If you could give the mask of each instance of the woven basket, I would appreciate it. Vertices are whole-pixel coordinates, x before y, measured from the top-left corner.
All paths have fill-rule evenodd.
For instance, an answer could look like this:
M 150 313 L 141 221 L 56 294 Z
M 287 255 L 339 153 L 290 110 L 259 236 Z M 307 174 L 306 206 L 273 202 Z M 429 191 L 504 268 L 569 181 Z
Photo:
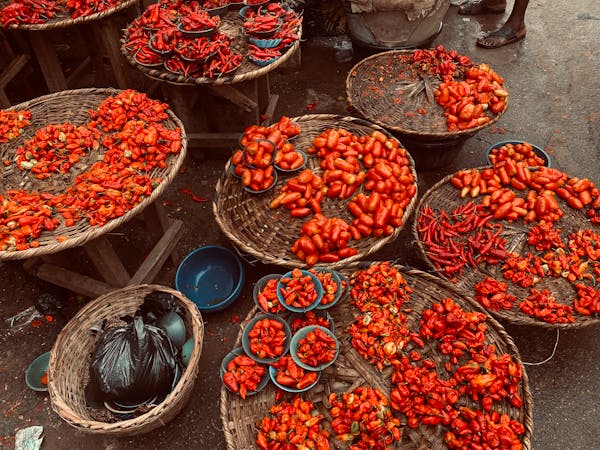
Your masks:
M 69 17 L 66 11 L 62 14 L 55 17 L 42 24 L 26 24 L 10 25 L 8 29 L 35 31 L 43 31 L 64 28 L 105 18 L 133 6 L 137 4 L 137 0 L 124 0 L 116 6 L 101 12 L 75 18 L 75 19 Z M 12 0 L 0 2 L 0 9 L 1 9 L 12 3 Z
M 143 201 L 120 217 L 112 220 L 101 226 L 90 226 L 85 219 L 68 228 L 62 222 L 53 232 L 45 231 L 36 240 L 40 243 L 40 247 L 19 251 L 0 251 L 0 260 L 14 260 L 54 253 L 81 245 L 112 230 L 138 214 L 149 205 L 165 190 L 177 173 L 185 158 L 187 145 L 187 139 L 183 125 L 173 112 L 168 110 L 169 118 L 161 123 L 169 129 L 180 128 L 182 148 L 178 154 L 167 156 L 167 167 L 163 169 L 157 167 L 148 174 L 154 178 L 161 178 L 162 182 Z M 9 109 L 32 111 L 31 123 L 17 139 L 0 145 L 0 160 L 12 159 L 16 150 L 40 128 L 48 124 L 60 124 L 68 122 L 78 125 L 86 124 L 90 119 L 88 111 L 95 108 L 109 96 L 118 94 L 120 90 L 91 88 L 64 91 L 40 97 L 14 106 Z M 90 151 L 80 164 L 72 167 L 66 177 L 56 175 L 43 181 L 29 175 L 28 171 L 17 170 L 13 165 L 0 172 L 2 183 L 0 194 L 4 194 L 6 190 L 16 188 L 52 192 L 60 192 L 70 185 L 83 166 L 89 166 L 105 149 L 101 146 L 97 152 Z M 66 240 L 60 243 L 56 240 L 56 236 L 67 236 Z
M 248 253 L 264 263 L 290 267 L 306 268 L 306 264 L 295 256 L 290 249 L 291 245 L 300 235 L 300 230 L 305 220 L 290 219 L 289 211 L 283 208 L 273 210 L 269 208 L 269 204 L 283 185 L 295 175 L 280 173 L 275 187 L 261 195 L 250 194 L 243 189 L 240 181 L 230 173 L 230 160 L 216 186 L 213 207 L 216 220 L 224 233 L 244 252 Z M 306 115 L 291 119 L 300 125 L 301 133 L 292 140 L 296 149 L 305 150 L 311 146 L 314 138 L 329 128 L 343 128 L 357 135 L 366 135 L 377 129 L 395 140 L 389 133 L 377 126 L 361 119 L 336 115 Z M 403 227 L 396 228 L 390 236 L 362 238 L 351 243 L 358 251 L 356 255 L 326 266 L 333 268 L 343 267 L 363 258 L 396 239 Z M 324 216 L 338 216 L 351 224 L 353 217 L 347 209 L 348 199 L 342 201 L 325 198 L 322 205 Z M 319 158 L 310 154 L 306 166 L 320 175 Z M 408 219 L 416 203 L 416 193 L 404 212 L 404 224 Z M 416 183 L 417 177 L 412 159 L 409 154 L 410 168 Z M 362 192 L 362 185 L 355 194 Z
M 413 54 L 414 50 L 392 50 L 367 57 L 356 64 L 349 72 L 346 79 L 346 91 L 348 103 L 363 117 L 389 130 L 403 134 L 429 140 L 433 139 L 444 140 L 471 136 L 497 122 L 508 107 L 508 96 L 506 100 L 506 108 L 497 114 L 486 112 L 491 121 L 483 125 L 463 130 L 448 132 L 446 126 L 446 119 L 440 106 L 433 100 L 429 103 L 425 91 L 411 99 L 401 91 L 399 83 L 404 80 L 419 81 L 419 73 L 401 61 L 402 56 Z M 441 82 L 440 78 L 428 77 L 432 94 Z M 419 108 L 425 109 L 426 113 L 422 114 L 416 113 Z M 401 78 L 397 74 L 404 74 L 406 78 Z
M 427 205 L 436 210 L 445 210 L 449 212 L 472 199 L 468 196 L 464 199 L 460 198 L 458 189 L 451 185 L 450 180 L 455 174 L 451 174 L 439 181 L 424 194 L 419 203 L 415 213 L 417 217 Z M 520 311 L 517 306 L 518 300 L 512 310 L 489 311 L 494 317 L 519 325 L 536 326 L 550 328 L 569 329 L 583 327 L 600 323 L 600 317 L 585 316 L 573 310 L 574 323 L 568 324 L 552 324 L 542 321 Z M 503 280 L 501 265 L 481 264 L 475 269 L 465 265 L 461 276 L 455 285 L 465 296 L 472 298 L 474 294 L 474 286 L 489 276 L 497 280 Z M 599 229 L 599 225 L 592 225 L 583 212 L 572 209 L 561 199 L 556 196 L 565 215 L 556 223 L 555 227 L 561 228 L 563 237 L 584 227 Z M 521 252 L 527 245 L 527 232 L 530 226 L 520 221 L 511 223 L 503 222 L 504 229 L 501 236 L 505 238 L 507 251 Z M 572 300 L 575 296 L 575 290 L 565 278 L 544 277 L 541 282 L 534 286 L 538 289 L 547 289 L 555 295 L 557 303 L 572 304 Z M 417 229 L 419 221 L 415 220 L 412 227 L 412 232 L 415 237 L 420 254 L 429 267 L 443 276 L 443 272 L 438 270 L 426 255 L 425 248 L 419 237 Z M 516 296 L 520 301 L 529 295 L 529 290 L 507 281 L 509 287 L 508 292 Z
M 167 287 L 156 285 L 138 285 L 124 288 L 104 295 L 90 302 L 77 313 L 59 334 L 51 352 L 48 389 L 53 410 L 71 426 L 81 431 L 118 437 L 135 435 L 145 433 L 164 425 L 175 417 L 182 409 L 191 396 L 198 372 L 204 332 L 202 317 L 194 304 L 179 292 Z M 187 338 L 194 337 L 194 348 L 189 362 L 175 388 L 161 403 L 138 417 L 113 423 L 102 422 L 93 419 L 86 404 L 85 389 L 88 381 L 92 354 L 97 339 L 90 330 L 106 319 L 115 319 L 128 315 L 132 315 L 143 302 L 144 296 L 153 292 L 171 294 L 182 311 L 182 315 L 186 326 Z
M 359 355 L 350 343 L 350 336 L 346 331 L 358 310 L 347 300 L 328 310 L 334 320 L 336 333 L 341 345 L 340 355 L 334 364 L 323 372 L 318 385 L 301 395 L 306 399 L 311 400 L 319 412 L 325 416 L 326 428 L 331 420 L 328 410 L 328 397 L 331 392 L 348 392 L 361 385 L 366 385 L 379 389 L 388 395 L 392 387 L 390 381 L 391 367 L 381 372 Z M 242 450 L 255 449 L 256 430 L 255 422 L 266 414 L 275 401 L 276 387 L 271 383 L 262 391 L 243 400 L 239 396 L 231 395 L 223 386 L 221 390 L 221 416 L 228 450 Z M 449 296 L 465 310 L 479 309 L 449 283 L 426 273 L 397 266 L 413 291 L 406 306 L 411 311 L 407 313 L 410 329 L 418 328 L 422 310 Z M 530 449 L 533 430 L 533 401 L 525 368 L 520 388 L 524 403 L 521 409 L 514 408 L 507 402 L 493 404 L 499 413 L 506 413 L 523 423 L 525 430 L 522 440 L 524 449 Z M 402 440 L 394 447 L 404 449 L 445 449 L 444 436 L 446 430 L 440 425 L 434 427 L 421 425 L 418 429 L 404 428 Z M 495 319 L 488 315 L 486 343 L 495 345 L 500 353 L 508 353 L 521 365 L 519 353 L 512 339 Z M 435 362 L 442 376 L 447 376 L 437 346 L 426 344 L 426 348 L 418 350 Z M 344 448 L 341 442 L 331 438 L 332 448 Z M 249 314 L 248 320 L 258 311 L 255 307 Z M 345 269 L 343 273 L 350 276 L 353 270 Z M 236 346 L 242 337 L 240 331 Z M 405 349 L 411 351 L 410 345 Z
M 171 83 L 177 85 L 207 85 L 214 86 L 238 83 L 254 79 L 266 74 L 273 70 L 288 60 L 299 47 L 302 34 L 302 27 L 298 31 L 299 39 L 292 44 L 279 58 L 269 65 L 260 67 L 250 61 L 247 56 L 249 52 L 247 39 L 242 32 L 243 20 L 237 11 L 229 11 L 222 17 L 218 30 L 232 39 L 231 47 L 243 55 L 242 65 L 231 75 L 213 78 L 203 77 L 192 77 L 174 74 L 161 67 L 157 68 L 146 67 L 136 62 L 132 54 L 124 45 L 128 39 L 128 25 L 125 29 L 121 42 L 121 52 L 131 64 L 150 78 Z

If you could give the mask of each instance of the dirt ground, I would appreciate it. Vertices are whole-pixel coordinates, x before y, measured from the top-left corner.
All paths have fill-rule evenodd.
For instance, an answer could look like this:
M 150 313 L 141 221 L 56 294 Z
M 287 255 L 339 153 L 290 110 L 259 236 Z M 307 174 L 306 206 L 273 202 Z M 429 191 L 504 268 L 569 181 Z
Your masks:
M 492 29 L 502 20 L 502 16 L 467 18 L 456 14 L 457 7 L 451 7 L 446 16 L 442 32 L 434 41 L 489 64 L 504 77 L 511 94 L 510 107 L 499 122 L 468 140 L 452 162 L 437 170 L 417 170 L 420 195 L 442 177 L 460 168 L 485 165 L 485 148 L 492 143 L 512 138 L 523 138 L 548 150 L 556 167 L 568 173 L 600 182 L 600 109 L 597 102 L 600 82 L 600 2 L 558 0 L 552 3 L 531 0 L 527 13 L 527 39 L 516 44 L 492 51 L 476 48 L 473 42 L 479 29 Z M 0 263 L 0 315 L 4 320 L 34 305 L 41 294 L 50 293 L 58 299 L 54 321 L 17 330 L 0 320 L 0 447 L 13 448 L 15 431 L 33 425 L 44 426 L 44 449 L 112 449 L 187 448 L 226 449 L 219 408 L 220 384 L 218 370 L 221 359 L 233 345 L 239 330 L 238 318 L 244 318 L 253 305 L 251 291 L 253 283 L 263 275 L 281 269 L 252 261 L 245 261 L 246 283 L 239 301 L 222 312 L 204 315 L 205 336 L 199 376 L 191 398 L 181 414 L 168 424 L 146 435 L 120 439 L 86 434 L 72 429 L 52 410 L 47 394 L 30 391 L 24 382 L 24 371 L 35 357 L 51 348 L 62 327 L 89 299 L 72 294 L 28 275 L 19 262 Z M 534 365 L 526 365 L 534 401 L 533 448 L 546 450 L 598 448 L 600 440 L 600 371 L 599 326 L 561 332 L 554 355 L 553 350 L 557 336 L 556 331 L 504 324 L 518 346 L 522 359 Z M 281 96 L 275 115 L 306 115 L 308 105 L 315 104 L 312 113 L 347 114 L 344 83 L 348 71 L 363 55 L 357 51 L 352 62 L 337 64 L 326 39 L 310 39 L 302 43 L 302 61 L 300 67 L 277 70 L 271 77 L 272 90 Z M 183 220 L 186 231 L 177 248 L 182 255 L 207 243 L 233 247 L 215 222 L 211 203 L 196 203 L 180 192 L 181 187 L 191 189 L 199 195 L 210 199 L 230 152 L 190 149 L 183 170 L 160 199 L 171 217 Z M 110 238 L 128 266 L 135 264 L 135 256 L 146 252 L 151 245 L 140 224 L 135 220 L 110 233 Z M 403 265 L 426 269 L 415 250 L 408 222 L 398 239 L 373 255 L 372 260 L 396 260 Z M 169 260 L 155 280 L 159 284 L 174 286 L 175 266 Z M 88 264 L 83 253 L 74 250 L 71 258 L 79 268 Z

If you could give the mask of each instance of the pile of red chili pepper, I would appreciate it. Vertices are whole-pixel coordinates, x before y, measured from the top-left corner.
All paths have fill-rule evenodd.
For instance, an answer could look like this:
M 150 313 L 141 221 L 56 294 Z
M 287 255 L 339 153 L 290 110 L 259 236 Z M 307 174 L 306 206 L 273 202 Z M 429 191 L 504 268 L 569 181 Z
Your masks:
M 14 139 L 20 135 L 23 129 L 30 125 L 31 113 L 27 110 L 0 110 L 0 144 Z
M 347 283 L 346 280 L 340 280 L 340 283 L 335 279 L 333 273 L 328 271 L 318 270 L 312 268 L 308 271 L 314 274 L 319 280 L 323 288 L 323 294 L 320 305 L 327 305 L 335 301 L 342 293 L 346 288 Z
M 331 331 L 326 328 L 321 329 L 317 326 L 313 329 L 308 330 L 304 336 L 298 340 L 297 344 L 294 350 L 297 357 L 301 362 L 316 369 L 324 365 L 329 364 L 336 358 L 338 350 L 338 344 Z
M 0 23 L 5 27 L 14 26 L 24 24 L 42 24 L 54 19 L 59 19 L 76 18 L 86 16 L 105 11 L 118 6 L 120 0 L 68 0 L 64 1 L 50 0 L 13 0 L 0 11 Z
M 538 166 L 543 166 L 545 163 L 544 159 L 539 156 L 534 152 L 531 144 L 527 142 L 523 142 L 521 143 L 507 143 L 492 149 L 488 156 L 490 162 L 494 165 L 509 158 L 516 162 L 523 161 L 526 165 L 531 167 Z
M 249 350 L 254 356 L 261 359 L 269 358 L 278 358 L 284 354 L 285 348 L 285 341 L 290 338 L 286 334 L 282 319 L 265 317 L 255 322 L 248 335 L 249 339 Z
M 272 278 L 267 281 L 262 289 L 258 292 L 256 300 L 259 306 L 263 312 L 271 314 L 275 314 L 284 310 L 283 305 L 279 301 L 277 296 L 277 292 L 278 278 Z
M 318 380 L 319 374 L 318 372 L 305 370 L 296 364 L 290 355 L 286 355 L 275 362 L 270 364 L 271 367 L 277 369 L 275 379 L 276 382 L 281 385 L 292 389 L 303 390 L 314 384 Z
M 315 311 L 311 310 L 304 313 L 300 315 L 294 317 L 289 323 L 292 334 L 293 334 L 300 329 L 307 326 L 318 325 L 330 329 L 333 333 L 332 325 L 328 319 L 327 320 L 328 315 L 318 315 Z
M 427 205 L 421 212 L 418 218 L 417 230 L 427 256 L 434 265 L 452 279 L 462 275 L 463 268 L 469 266 L 475 269 L 482 261 L 493 265 L 504 260 L 507 255 L 505 248 L 506 241 L 501 235 L 503 229 L 502 224 L 491 222 L 492 217 L 485 208 L 471 201 L 457 207 L 449 214 L 444 210 L 437 212 L 433 210 Z
M 244 400 L 249 393 L 257 390 L 259 384 L 264 376 L 268 376 L 266 367 L 262 364 L 255 361 L 247 355 L 243 354 L 234 356 L 228 363 L 223 374 L 223 382 L 230 391 L 239 395 Z
M 365 386 L 359 386 L 352 391 L 340 394 L 333 393 L 328 397 L 331 404 L 330 414 L 332 418 L 331 426 L 335 434 L 336 439 L 348 444 L 350 449 L 379 450 L 387 450 L 392 448 L 394 443 L 401 440 L 402 432 L 400 420 L 392 415 L 387 397 L 380 390 Z
M 81 148 L 97 149 L 97 141 L 102 141 L 103 158 L 75 177 L 71 185 L 63 193 L 33 192 L 10 190 L 0 197 L 0 251 L 22 250 L 40 245 L 37 239 L 43 230 L 54 231 L 60 222 L 67 228 L 86 218 L 91 226 L 101 226 L 110 220 L 123 215 L 147 197 L 162 180 L 151 176 L 149 172 L 156 167 L 166 167 L 166 157 L 181 151 L 181 129 L 166 129 L 160 121 L 165 119 L 168 106 L 131 90 L 126 90 L 113 97 L 109 97 L 90 114 L 91 119 L 86 128 L 67 124 L 38 130 L 35 135 L 36 149 L 25 146 L 23 150 L 17 150 L 16 165 L 23 170 L 31 162 L 34 150 L 38 159 L 30 169 L 38 168 L 43 179 L 52 177 L 56 171 L 68 171 L 67 165 L 72 163 L 65 156 L 63 148 L 73 151 L 74 158 L 82 156 Z M 59 235 L 56 239 L 63 242 L 67 236 Z
M 310 308 L 319 298 L 313 277 L 296 268 L 290 272 L 289 276 L 283 276 L 279 281 L 279 293 L 285 305 L 295 308 Z
M 498 311 L 502 309 L 511 310 L 516 300 L 515 296 L 507 293 L 508 287 L 506 283 L 487 277 L 487 278 L 475 285 L 475 291 L 474 300 L 478 302 L 486 308 L 494 311 Z
M 325 417 L 321 414 L 317 413 L 312 402 L 296 395 L 290 402 L 285 401 L 277 403 L 270 408 L 268 415 L 263 417 L 256 425 L 258 429 L 256 444 L 262 450 L 281 450 L 289 448 L 303 448 L 309 450 L 329 450 L 330 446 L 328 439 L 330 433 L 321 426 L 321 422 Z

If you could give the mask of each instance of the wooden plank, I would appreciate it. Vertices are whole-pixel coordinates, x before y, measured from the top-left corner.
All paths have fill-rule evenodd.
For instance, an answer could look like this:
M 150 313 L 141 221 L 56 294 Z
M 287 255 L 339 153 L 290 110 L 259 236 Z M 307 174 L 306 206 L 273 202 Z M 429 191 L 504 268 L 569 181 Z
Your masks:
M 193 86 L 185 86 L 175 85 L 168 83 L 162 83 L 162 89 L 169 105 L 173 111 L 182 122 L 186 131 L 186 135 L 192 130 L 199 129 L 199 121 L 194 111 L 194 105 L 198 97 L 198 89 Z
M 0 89 L 0 108 L 9 108 L 11 105 L 11 103 L 9 99 L 6 95 L 3 89 Z
M 256 111 L 258 105 L 256 101 L 250 98 L 238 89 L 231 86 L 221 85 L 223 86 L 217 86 L 209 87 L 210 91 L 217 95 L 226 99 L 230 101 L 241 108 L 247 112 L 252 112 Z
M 9 82 L 11 82 L 27 63 L 29 59 L 29 55 L 22 54 L 14 58 L 10 62 L 2 72 L 0 75 L 0 88 L 4 88 Z
M 162 204 L 157 200 L 150 205 L 149 207 L 145 208 L 142 214 L 146 227 L 153 241 L 158 242 L 162 236 L 168 229 L 171 223 L 171 220 L 168 216 Z M 179 261 L 180 256 L 177 249 L 173 249 L 170 256 L 172 261 L 175 266 Z
M 116 287 L 123 287 L 127 285 L 130 280 L 130 276 L 113 248 L 109 240 L 104 235 L 88 242 L 83 247 L 102 278 L 109 284 Z
M 257 98 L 259 113 L 264 113 L 268 107 L 271 100 L 271 94 L 270 87 L 269 78 L 268 74 L 263 76 L 256 79 Z
M 69 290 L 89 297 L 94 298 L 114 290 L 114 287 L 100 281 L 94 279 L 55 265 L 47 263 L 44 263 L 39 266 L 34 274 L 39 278 L 50 283 L 60 286 Z
M 177 244 L 183 234 L 183 222 L 179 220 L 173 220 L 169 228 L 143 262 L 131 279 L 128 284 L 133 285 L 148 283 L 152 282 Z
M 59 60 L 55 49 L 49 37 L 48 33 L 40 31 L 31 31 L 26 34 L 29 40 L 45 80 L 50 93 L 61 91 L 67 89 L 67 83 Z
M 273 121 L 273 117 L 278 101 L 279 95 L 275 94 L 274 94 L 270 96 L 270 98 L 269 102 L 264 112 L 265 120 L 261 122 L 262 124 L 266 126 L 270 125 Z
M 71 74 L 67 77 L 66 81 L 68 85 L 73 85 L 73 82 L 76 81 L 85 70 L 88 69 L 92 62 L 92 58 L 89 56 L 87 56 L 78 67 L 75 68 Z M 97 85 L 101 85 L 103 84 L 99 84 Z
M 106 18 L 102 20 L 92 22 L 88 25 L 92 28 L 92 32 L 97 33 L 109 58 L 118 88 L 125 89 L 132 86 L 129 80 L 130 69 L 125 59 L 120 50 L 120 43 L 121 33 L 119 28 L 115 23 L 112 18 Z

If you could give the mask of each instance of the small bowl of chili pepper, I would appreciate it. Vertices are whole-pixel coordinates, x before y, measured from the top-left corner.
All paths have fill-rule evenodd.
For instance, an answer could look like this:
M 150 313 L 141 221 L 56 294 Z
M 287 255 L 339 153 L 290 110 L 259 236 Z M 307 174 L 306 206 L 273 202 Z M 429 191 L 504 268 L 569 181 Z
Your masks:
M 522 140 L 506 140 L 494 144 L 489 147 L 486 152 L 486 158 L 489 165 L 495 165 L 510 158 L 517 162 L 525 162 L 528 167 L 544 166 L 551 167 L 551 159 L 548 153 L 538 146 Z
M 308 158 L 305 152 L 298 150 L 293 150 L 290 152 L 286 152 L 278 151 L 275 160 L 275 168 L 281 172 L 288 173 L 296 172 L 305 168 Z
M 268 274 L 259 279 L 255 284 L 253 290 L 253 297 L 256 304 L 260 311 L 267 314 L 276 314 L 285 310 L 279 301 L 277 294 L 277 284 L 282 275 L 280 274 Z
M 277 173 L 274 169 L 274 166 L 270 166 L 264 169 L 260 168 L 246 168 L 242 170 L 241 180 L 243 189 L 252 194 L 262 194 L 273 188 L 277 183 L 278 177 Z
M 260 48 L 274 48 L 280 45 L 283 39 L 279 38 L 264 39 L 252 36 L 248 36 L 248 42 Z
M 277 291 L 278 299 L 285 308 L 293 312 L 306 312 L 316 308 L 321 302 L 323 295 L 323 286 L 316 275 L 306 270 L 296 268 L 281 277 L 279 281 Z
M 290 355 L 286 355 L 276 362 L 269 366 L 269 375 L 272 382 L 279 388 L 287 392 L 294 393 L 298 393 L 308 391 L 317 384 L 320 378 L 320 372 L 306 370 L 296 364 Z
M 25 374 L 25 380 L 28 387 L 34 391 L 43 392 L 48 391 L 48 375 L 47 373 L 51 352 L 49 351 L 42 354 L 32 361 L 28 367 Z
M 323 287 L 323 297 L 317 308 L 317 309 L 321 310 L 329 308 L 337 304 L 341 299 L 345 297 L 349 285 L 348 280 L 335 270 L 322 267 L 317 267 L 309 269 L 310 272 L 315 274 L 319 279 Z
M 246 143 L 243 150 L 244 161 L 249 168 L 265 168 L 273 164 L 276 158 L 277 151 L 275 143 L 266 139 L 254 139 Z
M 327 311 L 315 309 L 304 313 L 292 313 L 287 320 L 293 335 L 302 328 L 313 325 L 317 325 L 325 327 L 334 332 L 334 323 L 333 319 Z
M 207 1 L 204 6 L 206 11 L 210 16 L 219 16 L 223 15 L 227 12 L 229 5 L 226 3 L 220 6 L 214 6 L 206 5 Z
M 270 38 L 281 29 L 282 21 L 277 16 L 269 15 L 256 15 L 246 20 L 243 24 L 243 30 L 246 35 L 258 38 L 265 39 Z
M 337 358 L 340 346 L 339 342 L 332 331 L 322 326 L 315 325 L 302 328 L 293 335 L 290 345 L 290 354 L 297 365 L 307 370 L 319 371 L 323 370 L 333 364 Z
M 289 352 L 291 336 L 291 331 L 286 321 L 282 318 L 278 316 L 267 314 L 261 314 L 254 317 L 245 327 L 242 336 L 242 346 L 247 355 L 256 361 L 262 363 L 273 363 Z
M 272 0 L 244 0 L 244 4 L 248 7 L 256 9 L 268 4 Z
M 256 394 L 267 386 L 269 379 L 268 371 L 266 365 L 258 362 L 248 356 L 242 347 L 237 347 L 227 354 L 222 361 L 220 368 L 220 374 L 221 380 L 228 391 L 239 396 L 244 400 L 247 396 Z
M 182 17 L 177 26 L 178 30 L 186 37 L 207 37 L 215 34 L 220 23 L 220 19 L 219 16 L 211 16 L 205 11 L 201 11 L 193 15 L 187 15 Z
M 145 67 L 152 68 L 164 65 L 164 60 L 162 54 L 156 52 L 148 47 L 143 47 L 133 54 L 133 58 L 136 64 Z

